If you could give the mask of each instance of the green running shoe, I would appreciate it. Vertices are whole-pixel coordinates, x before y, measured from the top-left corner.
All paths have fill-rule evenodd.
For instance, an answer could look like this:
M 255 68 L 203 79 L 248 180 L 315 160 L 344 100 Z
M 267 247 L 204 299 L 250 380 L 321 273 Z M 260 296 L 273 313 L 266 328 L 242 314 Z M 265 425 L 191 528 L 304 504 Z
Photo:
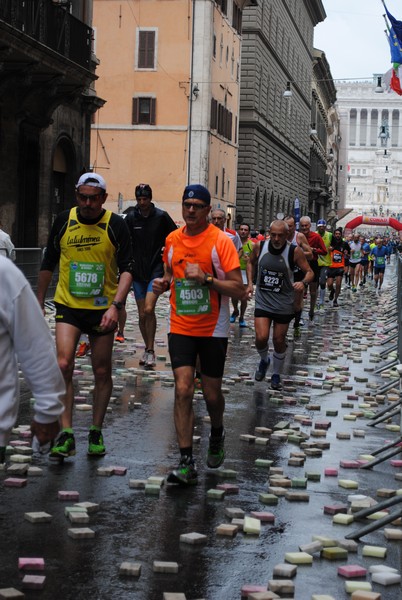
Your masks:
M 182 458 L 177 469 L 175 469 L 168 475 L 167 480 L 168 483 L 173 483 L 185 486 L 196 485 L 198 480 L 197 471 L 194 462 L 191 458 L 187 457 L 182 457 Z
M 50 458 L 67 457 L 72 456 L 76 454 L 75 445 L 75 439 L 72 430 L 63 430 L 59 435 L 56 441 L 54 446 L 50 450 Z
M 88 436 L 88 455 L 95 456 L 102 456 L 106 454 L 106 450 L 103 439 L 102 432 L 100 429 L 95 426 L 91 426 Z

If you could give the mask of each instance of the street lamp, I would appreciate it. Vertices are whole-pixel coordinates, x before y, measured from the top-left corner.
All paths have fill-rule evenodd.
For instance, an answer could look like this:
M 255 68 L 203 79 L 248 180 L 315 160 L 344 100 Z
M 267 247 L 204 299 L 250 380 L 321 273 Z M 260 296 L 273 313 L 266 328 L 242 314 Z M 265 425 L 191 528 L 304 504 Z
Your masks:
M 285 98 L 291 98 L 293 94 L 292 90 L 291 89 L 291 85 L 290 81 L 288 81 L 286 86 L 286 90 L 284 91 L 283 96 Z
M 375 89 L 374 90 L 375 93 L 384 93 L 384 90 L 382 86 L 382 78 L 383 77 L 379 76 L 377 78 L 377 85 Z

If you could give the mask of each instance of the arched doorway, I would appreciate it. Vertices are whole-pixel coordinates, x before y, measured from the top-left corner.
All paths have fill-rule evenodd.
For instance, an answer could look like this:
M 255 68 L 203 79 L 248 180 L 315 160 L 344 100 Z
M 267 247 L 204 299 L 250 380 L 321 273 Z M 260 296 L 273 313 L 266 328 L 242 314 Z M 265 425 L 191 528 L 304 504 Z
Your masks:
M 75 166 L 75 150 L 72 142 L 67 136 L 59 139 L 55 147 L 53 156 L 52 169 L 53 169 L 50 194 L 50 203 L 51 223 L 53 222 L 56 215 L 62 211 L 71 207 L 74 203 L 74 191 L 76 171 Z

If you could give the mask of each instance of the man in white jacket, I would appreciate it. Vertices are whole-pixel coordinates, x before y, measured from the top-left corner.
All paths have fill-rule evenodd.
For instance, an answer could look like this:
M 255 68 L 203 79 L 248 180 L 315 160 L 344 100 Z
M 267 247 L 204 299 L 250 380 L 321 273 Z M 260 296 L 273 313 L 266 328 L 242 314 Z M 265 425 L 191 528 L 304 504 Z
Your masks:
M 2 229 L 3 226 L 0 220 L 0 255 L 4 255 L 14 261 L 15 257 L 14 245 L 11 240 L 10 236 Z
M 45 444 L 55 438 L 59 430 L 59 417 L 64 408 L 61 398 L 65 391 L 64 380 L 57 363 L 54 344 L 49 329 L 37 300 L 28 282 L 20 270 L 9 260 L 0 256 L 0 378 L 0 463 L 4 461 L 5 448 L 18 415 L 19 403 L 18 362 L 35 399 L 34 414 L 31 429 L 41 445 Z

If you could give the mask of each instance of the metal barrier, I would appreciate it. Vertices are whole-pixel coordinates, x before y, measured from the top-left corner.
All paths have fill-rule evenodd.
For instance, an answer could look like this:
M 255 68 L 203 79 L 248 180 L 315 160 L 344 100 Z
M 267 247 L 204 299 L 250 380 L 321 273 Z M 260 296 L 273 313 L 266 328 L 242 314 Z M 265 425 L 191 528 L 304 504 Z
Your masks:
M 401 255 L 397 253 L 396 258 L 396 283 L 395 290 L 396 300 L 389 303 L 389 322 L 385 330 L 389 335 L 383 342 L 388 348 L 379 354 L 381 358 L 386 359 L 391 351 L 397 350 L 397 360 L 389 362 L 386 367 L 396 366 L 399 376 L 399 381 L 393 378 L 389 383 L 376 390 L 378 394 L 384 393 L 392 387 L 399 386 L 399 400 L 387 405 L 384 409 L 377 411 L 368 425 L 374 426 L 399 415 L 399 424 L 402 428 L 402 300 L 401 296 L 402 284 L 402 260 Z M 364 464 L 359 468 L 368 470 L 402 452 L 402 436 L 401 431 L 396 439 L 370 452 L 375 458 Z M 361 528 L 346 535 L 346 539 L 352 539 L 356 540 L 392 522 L 402 516 L 402 510 L 400 506 L 398 510 Z M 363 519 L 373 513 L 402 502 L 402 497 L 398 496 L 384 501 L 369 508 L 360 511 L 353 516 L 355 520 Z M 390 342 L 396 340 L 396 344 L 389 346 Z M 375 372 L 382 372 L 382 367 Z
M 396 296 L 397 314 L 397 326 L 398 336 L 397 340 L 398 356 L 399 363 L 402 363 L 402 300 L 401 296 L 402 286 L 402 257 L 400 253 L 397 253 L 395 257 L 397 262 L 397 292 Z
M 14 248 L 15 256 L 15 263 L 24 274 L 31 286 L 35 294 L 37 290 L 37 285 L 38 275 L 44 251 L 40 248 Z M 47 298 L 53 298 L 58 277 L 58 269 L 54 274 L 50 285 L 47 292 Z
M 15 248 L 15 263 L 24 274 L 34 291 L 36 292 L 37 288 L 37 281 L 39 269 L 42 258 L 42 250 L 39 248 Z

